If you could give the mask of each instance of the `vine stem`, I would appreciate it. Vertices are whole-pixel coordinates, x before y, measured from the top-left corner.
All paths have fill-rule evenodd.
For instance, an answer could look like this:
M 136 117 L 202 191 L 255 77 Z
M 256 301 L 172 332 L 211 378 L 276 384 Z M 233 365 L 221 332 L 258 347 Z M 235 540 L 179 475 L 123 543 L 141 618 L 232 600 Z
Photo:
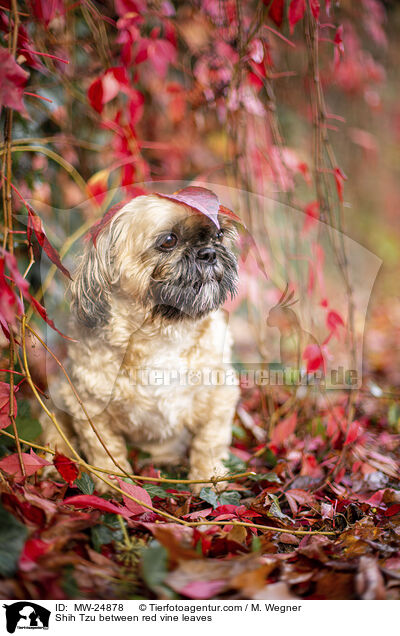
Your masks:
M 94 470 L 119 477 L 125 477 L 127 476 L 134 481 L 138 481 L 153 482 L 171 484 L 205 484 L 218 483 L 222 481 L 234 481 L 252 476 L 257 474 L 251 471 L 205 480 L 178 479 L 157 477 L 144 476 L 133 474 L 120 473 L 99 467 L 88 463 L 81 459 L 73 458 L 67 456 L 67 458 L 83 467 L 88 467 Z M 56 451 L 48 447 L 20 438 L 20 442 L 43 452 L 55 455 Z M 11 439 L 15 440 L 15 436 L 3 429 L 0 433 Z
M 11 108 L 6 109 L 4 132 L 4 153 L 2 169 L 2 176 L 5 181 L 3 185 L 4 231 L 3 248 L 7 247 L 10 254 L 14 253 L 13 219 L 11 183 L 12 177 L 12 160 L 11 156 L 12 146 L 12 134 L 13 112 Z M 13 325 L 9 324 L 10 341 L 9 344 L 9 367 L 11 371 L 9 375 L 9 418 L 15 435 L 18 458 L 22 474 L 26 475 L 22 454 L 15 418 L 14 401 L 14 376 L 13 372 L 15 363 L 15 343 L 14 338 Z M 11 7 L 12 18 L 10 22 L 9 54 L 15 59 L 17 44 L 19 25 L 20 20 L 18 11 L 17 0 L 12 0 Z M 15 284 L 11 280 L 11 289 L 14 290 Z
M 320 535 L 329 536 L 337 536 L 338 533 L 334 531 L 316 531 L 318 530 L 311 531 L 286 529 L 247 522 L 243 522 L 227 520 L 225 521 L 207 521 L 189 522 L 190 527 L 196 527 L 204 525 L 233 526 L 238 526 L 266 530 L 280 533 L 284 533 L 302 536 Z

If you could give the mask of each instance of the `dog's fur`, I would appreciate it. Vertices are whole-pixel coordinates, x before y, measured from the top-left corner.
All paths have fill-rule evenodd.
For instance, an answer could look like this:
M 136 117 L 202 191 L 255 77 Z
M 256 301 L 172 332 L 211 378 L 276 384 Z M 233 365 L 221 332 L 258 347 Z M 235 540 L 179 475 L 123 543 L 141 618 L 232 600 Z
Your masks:
M 126 442 L 149 452 L 155 463 L 180 463 L 189 445 L 190 479 L 207 479 L 226 472 L 221 461 L 227 457 L 231 436 L 231 425 L 238 396 L 238 387 L 234 384 L 183 383 L 150 385 L 143 382 L 137 372 L 142 369 L 201 372 L 206 369 L 229 371 L 230 337 L 224 313 L 220 308 L 227 297 L 234 294 L 237 282 L 237 265 L 230 246 L 237 232 L 228 217 L 219 215 L 223 238 L 211 220 L 185 206 L 154 195 L 136 197 L 120 210 L 98 234 L 96 244 L 88 242 L 72 283 L 73 337 L 78 340 L 69 344 L 69 372 L 80 397 L 112 455 L 127 472 L 132 472 L 127 457 Z M 63 381 L 57 390 L 57 403 L 62 405 L 61 417 L 64 431 L 86 456 L 88 463 L 115 471 L 115 466 L 93 432 L 68 384 Z M 45 443 L 63 453 L 68 450 L 50 421 L 43 418 Z M 199 258 L 198 250 L 209 246 L 216 251 L 216 263 L 209 264 Z M 172 232 L 179 238 L 176 247 L 166 250 L 161 247 L 165 237 Z

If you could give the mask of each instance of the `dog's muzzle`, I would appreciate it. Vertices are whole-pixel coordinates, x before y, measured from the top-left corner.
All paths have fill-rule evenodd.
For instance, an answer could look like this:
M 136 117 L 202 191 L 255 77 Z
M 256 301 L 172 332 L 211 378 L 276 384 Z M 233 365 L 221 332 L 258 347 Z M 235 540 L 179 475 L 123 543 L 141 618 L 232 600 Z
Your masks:
M 164 280 L 154 280 L 151 286 L 150 297 L 153 304 L 153 315 L 161 315 L 172 320 L 180 320 L 184 318 L 197 319 L 218 308 L 225 302 L 228 296 L 235 296 L 238 279 L 236 260 L 232 252 L 225 249 L 218 253 L 216 249 L 207 246 L 196 250 L 190 256 L 186 255 L 176 264 L 171 275 Z

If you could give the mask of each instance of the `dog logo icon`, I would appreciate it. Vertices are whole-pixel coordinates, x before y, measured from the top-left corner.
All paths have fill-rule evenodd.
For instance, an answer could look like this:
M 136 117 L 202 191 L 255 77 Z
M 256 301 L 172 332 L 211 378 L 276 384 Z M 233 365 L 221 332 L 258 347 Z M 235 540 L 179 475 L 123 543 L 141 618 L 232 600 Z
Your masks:
M 6 604 L 3 605 L 6 611 L 6 626 L 8 633 L 13 634 L 16 629 L 48 629 L 49 620 L 51 612 L 45 608 L 35 603 L 20 601 L 8 605 Z

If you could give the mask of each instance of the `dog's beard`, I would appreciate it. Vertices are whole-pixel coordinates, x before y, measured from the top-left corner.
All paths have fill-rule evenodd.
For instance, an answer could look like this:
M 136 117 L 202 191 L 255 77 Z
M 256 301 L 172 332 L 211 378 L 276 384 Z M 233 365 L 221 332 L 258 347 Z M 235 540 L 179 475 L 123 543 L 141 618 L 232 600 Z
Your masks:
M 217 261 L 215 265 L 201 264 L 196 260 L 194 254 L 184 254 L 175 264 L 165 263 L 155 268 L 149 290 L 149 299 L 153 306 L 153 316 L 160 315 L 171 320 L 180 320 L 184 318 L 198 319 L 210 312 L 217 309 L 227 300 L 228 296 L 233 297 L 237 290 L 238 277 L 236 260 L 233 254 L 224 248 L 217 249 Z

